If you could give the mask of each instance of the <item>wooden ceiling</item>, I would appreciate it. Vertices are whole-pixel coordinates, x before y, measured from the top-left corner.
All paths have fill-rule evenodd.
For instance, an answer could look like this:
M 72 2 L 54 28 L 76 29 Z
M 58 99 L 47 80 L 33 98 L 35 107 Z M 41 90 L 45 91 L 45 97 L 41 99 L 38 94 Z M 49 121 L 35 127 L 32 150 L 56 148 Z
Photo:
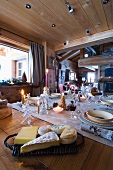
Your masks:
M 52 45 L 57 53 L 57 55 L 61 55 L 57 58 L 61 61 L 60 62 L 68 58 L 69 58 L 73 61 L 76 61 L 79 54 L 81 54 L 80 49 L 89 46 L 106 43 L 107 42 L 113 42 L 113 0 L 109 0 L 107 4 L 102 3 L 103 0 L 67 0 L 69 1 L 63 0 L 25 0 L 0 0 L 0 28 L 9 31 L 27 39 L 38 42 L 46 42 Z M 67 6 L 66 5 L 67 1 L 74 10 L 74 14 L 70 14 Z M 25 4 L 30 4 L 32 9 L 26 9 Z M 90 35 L 86 35 L 86 29 L 90 30 Z M 68 39 L 69 43 L 67 46 L 65 43 Z M 52 23 L 56 25 L 56 27 L 52 27 Z

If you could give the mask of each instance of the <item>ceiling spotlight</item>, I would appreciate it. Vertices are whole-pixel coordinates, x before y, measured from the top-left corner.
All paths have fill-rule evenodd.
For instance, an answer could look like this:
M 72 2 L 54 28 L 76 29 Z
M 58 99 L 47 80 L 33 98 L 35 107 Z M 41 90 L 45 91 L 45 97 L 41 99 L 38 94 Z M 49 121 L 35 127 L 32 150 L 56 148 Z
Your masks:
M 85 58 L 89 57 L 89 56 L 86 52 L 84 55 Z
M 110 1 L 108 0 L 102 0 L 103 5 L 104 4 L 106 4 Z
M 86 35 L 90 35 L 90 33 L 89 29 L 86 29 Z
M 50 25 L 53 27 L 56 27 L 56 25 L 54 24 Z
M 67 1 L 65 4 L 68 8 L 70 14 L 74 14 L 74 9 L 72 8 L 71 7 Z
M 25 5 L 27 9 L 30 9 L 31 7 L 31 5 L 27 4 Z
M 66 40 L 66 42 L 64 42 L 64 45 L 68 45 L 69 44 L 69 40 Z

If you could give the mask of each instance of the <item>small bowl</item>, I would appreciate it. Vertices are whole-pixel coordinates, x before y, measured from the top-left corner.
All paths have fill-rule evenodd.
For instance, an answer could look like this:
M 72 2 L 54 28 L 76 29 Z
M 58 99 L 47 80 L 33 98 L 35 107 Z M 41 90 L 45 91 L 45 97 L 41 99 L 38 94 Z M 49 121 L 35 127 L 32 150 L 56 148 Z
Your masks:
M 54 107 L 53 110 L 57 113 L 61 113 L 63 110 L 63 108 L 59 107 Z
M 105 111 L 97 110 L 88 110 L 86 113 L 86 114 L 89 119 L 90 120 L 94 122 L 101 123 L 110 123 L 108 122 L 113 121 L 113 115 L 110 113 Z

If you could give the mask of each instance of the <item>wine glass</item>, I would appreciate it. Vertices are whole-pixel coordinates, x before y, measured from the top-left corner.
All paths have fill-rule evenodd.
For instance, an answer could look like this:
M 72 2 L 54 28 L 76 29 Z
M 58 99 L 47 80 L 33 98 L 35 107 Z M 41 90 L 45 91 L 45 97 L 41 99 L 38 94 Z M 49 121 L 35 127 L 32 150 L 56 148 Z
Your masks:
M 74 101 L 71 101 L 71 104 L 69 108 L 71 112 L 71 114 L 69 118 L 72 119 L 74 119 L 74 113 L 76 109 L 76 104 L 75 106 Z

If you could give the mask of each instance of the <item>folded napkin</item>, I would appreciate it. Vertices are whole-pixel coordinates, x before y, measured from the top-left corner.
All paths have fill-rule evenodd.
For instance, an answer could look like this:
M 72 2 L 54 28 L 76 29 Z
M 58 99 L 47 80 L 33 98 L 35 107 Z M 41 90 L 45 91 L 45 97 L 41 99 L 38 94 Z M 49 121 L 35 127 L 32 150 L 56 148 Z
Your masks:
M 104 105 L 98 105 L 99 109 L 106 109 L 113 110 L 113 106 L 109 106 L 102 104 Z
M 83 123 L 81 125 L 81 129 L 88 132 L 92 133 L 103 138 L 107 139 L 111 141 L 113 141 L 113 131 L 112 130 L 102 129 L 104 128 L 99 128 L 95 126 L 91 126 Z

